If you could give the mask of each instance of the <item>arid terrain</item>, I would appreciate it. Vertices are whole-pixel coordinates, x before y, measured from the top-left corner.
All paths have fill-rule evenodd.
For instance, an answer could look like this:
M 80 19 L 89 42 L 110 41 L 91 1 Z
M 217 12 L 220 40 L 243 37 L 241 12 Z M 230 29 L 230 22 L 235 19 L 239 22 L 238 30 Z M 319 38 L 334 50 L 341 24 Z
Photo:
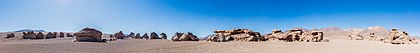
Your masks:
M 362 40 L 358 41 L 354 41 L 342 39 L 333 39 L 329 42 L 209 42 L 201 41 L 197 42 L 195 41 L 173 42 L 169 40 L 155 40 L 133 39 L 127 39 L 119 40 L 112 42 L 105 43 L 89 42 L 72 42 L 73 38 L 56 38 L 58 39 L 36 40 L 30 40 L 8 39 L 0 39 L 0 49 L 1 53 L 413 53 L 420 52 L 420 45 L 418 44 L 396 45 L 383 43 L 376 41 L 368 41 Z

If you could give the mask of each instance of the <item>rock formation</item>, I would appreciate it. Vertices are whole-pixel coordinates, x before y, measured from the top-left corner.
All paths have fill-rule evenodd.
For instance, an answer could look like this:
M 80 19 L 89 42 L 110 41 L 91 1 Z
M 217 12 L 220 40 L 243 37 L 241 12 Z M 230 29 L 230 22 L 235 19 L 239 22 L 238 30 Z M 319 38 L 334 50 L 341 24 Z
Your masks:
M 126 38 L 133 38 L 135 35 L 132 31 Z
M 40 32 L 38 33 L 37 34 L 35 39 L 44 39 L 45 37 L 44 38 L 45 34 L 44 36 L 42 32 Z
M 25 39 L 35 39 L 36 38 L 36 34 L 32 31 L 28 32 L 23 32 L 22 38 Z
M 267 34 L 263 37 L 263 41 L 264 40 L 271 42 L 278 42 L 286 40 L 286 36 L 287 37 L 285 33 L 280 30 L 272 30 L 272 33 L 271 34 Z
M 153 31 L 150 35 L 150 38 L 148 39 L 160 39 L 160 37 L 154 32 Z
M 167 39 L 167 35 L 165 33 L 161 33 L 160 35 L 161 37 L 159 38 L 163 39 Z
M 75 37 L 69 33 L 66 33 L 66 37 Z
M 244 42 L 255 41 L 259 41 L 261 37 L 260 33 L 258 32 L 253 32 L 252 30 L 246 29 L 235 29 L 231 30 L 218 30 L 214 31 L 215 34 L 213 36 L 209 37 L 208 41 L 214 42 L 218 42 L 233 41 L 240 41 Z
M 76 36 L 76 40 L 73 42 L 104 42 L 104 40 L 102 40 L 101 35 L 102 37 L 102 32 L 92 28 L 85 28 L 80 31 L 73 34 Z
M 172 40 L 175 41 L 199 41 L 198 37 L 189 32 L 185 33 L 181 33 L 183 34 L 177 32 L 176 35 L 175 34 L 173 38 L 172 36 Z
M 59 36 L 57 32 L 53 32 L 53 35 L 57 38 L 59 38 Z
M 7 34 L 7 37 L 6 35 L 5 39 L 10 38 L 11 38 L 15 37 L 14 33 L 9 33 L 11 34 Z
M 54 34 L 50 32 L 48 32 L 46 36 L 46 39 L 56 38 L 56 36 L 54 36 Z
M 65 37 L 65 34 L 63 32 L 59 32 L 59 37 L 61 38 Z
M 149 40 L 149 35 L 148 37 L 147 33 L 143 33 L 145 34 L 142 36 L 142 38 L 147 40 L 148 38 Z
M 263 40 L 265 40 L 269 42 L 297 42 L 295 41 L 300 42 L 326 42 L 330 41 L 328 39 L 324 39 L 324 32 L 321 31 L 316 29 L 312 30 L 308 30 L 296 29 L 292 29 L 285 32 L 280 31 L 282 30 L 273 30 L 272 33 L 268 34 L 266 34 L 263 38 Z
M 408 33 L 404 31 L 399 31 L 395 28 L 394 28 L 388 33 L 390 33 L 388 37 L 385 39 L 384 43 L 400 44 L 417 44 L 418 43 L 415 38 L 416 37 L 410 37 Z
M 142 36 L 140 36 L 140 33 L 137 33 L 134 38 L 137 39 L 142 39 Z
M 352 34 L 348 36 L 348 39 L 351 40 L 364 40 L 364 37 L 358 34 Z
M 124 39 L 124 33 L 123 35 L 122 31 L 120 31 L 114 34 L 115 38 L 120 39 Z

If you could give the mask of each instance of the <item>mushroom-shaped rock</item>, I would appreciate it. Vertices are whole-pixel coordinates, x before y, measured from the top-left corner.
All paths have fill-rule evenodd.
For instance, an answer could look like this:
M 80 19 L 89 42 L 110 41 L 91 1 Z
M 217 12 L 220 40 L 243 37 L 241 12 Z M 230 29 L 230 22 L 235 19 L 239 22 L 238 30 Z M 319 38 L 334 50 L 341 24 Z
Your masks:
M 74 34 L 76 38 L 77 39 L 73 42 L 105 42 L 101 39 L 102 33 L 102 32 L 92 28 L 84 28 L 84 29 L 78 32 L 74 33 Z
M 167 39 L 167 35 L 165 33 L 161 33 L 160 35 L 161 37 L 159 38 L 163 39 Z
M 160 39 L 160 37 L 154 32 L 153 31 L 150 35 L 150 38 L 148 39 Z

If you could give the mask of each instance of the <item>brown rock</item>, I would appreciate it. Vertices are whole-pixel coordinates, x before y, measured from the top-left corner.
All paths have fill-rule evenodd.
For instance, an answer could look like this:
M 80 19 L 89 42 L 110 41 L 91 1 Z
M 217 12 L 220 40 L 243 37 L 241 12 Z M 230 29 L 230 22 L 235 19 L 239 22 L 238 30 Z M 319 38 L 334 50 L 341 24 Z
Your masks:
M 167 39 L 167 35 L 165 33 L 161 33 L 160 35 L 161 37 L 159 38 L 163 39 Z
M 8 36 L 4 37 L 6 38 L 4 39 L 11 38 L 15 37 L 14 33 L 10 33 L 6 35 Z
M 35 40 L 36 39 L 44 39 L 45 37 L 44 38 L 45 34 L 44 36 L 42 32 L 39 32 L 36 36 Z
M 142 35 L 143 39 L 149 39 L 149 35 L 148 37 L 147 33 L 144 33 L 143 37 Z
M 50 32 L 48 32 L 46 36 L 46 39 L 56 38 L 56 36 L 54 36 L 54 34 Z
M 59 32 L 59 37 L 61 38 L 65 37 L 65 34 L 63 32 Z
M 66 37 L 75 37 L 69 33 L 66 33 Z
M 114 34 L 115 38 L 120 39 L 124 39 L 124 33 L 123 35 L 122 31 L 120 31 Z
M 199 39 L 197 38 L 198 37 L 189 32 L 186 33 L 184 33 L 180 36 L 178 35 L 181 35 L 179 34 L 174 35 L 177 37 L 175 37 L 174 37 L 173 41 L 199 41 Z M 180 37 L 178 39 L 178 36 Z
M 73 34 L 76 36 L 76 40 L 73 42 L 104 42 L 101 37 L 102 36 L 102 32 L 92 28 L 85 28 L 80 31 Z
M 148 39 L 160 39 L 160 37 L 154 32 L 153 31 L 150 35 L 150 38 Z
M 252 30 L 246 29 L 234 29 L 232 30 L 218 30 L 214 31 L 215 34 L 214 35 L 210 37 L 209 41 L 214 42 L 218 42 L 233 41 L 239 41 L 246 42 L 253 41 L 257 41 L 261 40 L 262 36 L 258 33 L 260 32 L 253 32 Z
M 138 33 L 133 37 L 136 39 L 142 39 L 142 36 L 140 36 L 140 33 Z

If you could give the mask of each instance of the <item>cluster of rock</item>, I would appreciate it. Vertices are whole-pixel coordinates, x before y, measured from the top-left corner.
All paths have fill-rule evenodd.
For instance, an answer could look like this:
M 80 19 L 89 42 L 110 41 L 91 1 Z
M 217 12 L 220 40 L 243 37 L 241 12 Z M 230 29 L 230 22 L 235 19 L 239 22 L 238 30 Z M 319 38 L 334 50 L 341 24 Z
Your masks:
M 246 29 L 235 29 L 231 30 L 218 30 L 214 31 L 215 34 L 208 37 L 207 41 L 214 42 L 219 42 L 234 41 L 248 42 L 253 41 L 260 41 L 261 36 L 262 37 L 259 32 L 253 32 L 252 30 Z
M 123 35 L 125 34 L 121 32 L 123 31 L 120 31 L 116 33 L 113 35 L 109 35 L 113 38 L 114 37 L 117 39 L 119 39 L 131 38 L 136 39 L 167 39 L 167 35 L 164 33 L 160 33 L 162 34 L 157 35 L 157 33 L 155 32 L 150 33 L 150 38 L 149 35 L 146 33 L 144 33 L 141 37 L 140 33 L 136 33 L 136 34 L 132 32 L 128 35 L 126 36 Z
M 181 33 L 177 32 L 175 34 L 171 39 L 173 41 L 199 41 L 198 37 L 190 32 L 185 33 Z
M 92 28 L 85 28 L 80 31 L 75 33 L 74 32 L 74 36 L 77 38 L 72 42 L 104 42 L 107 40 L 103 39 L 102 38 L 102 32 Z
M 280 31 L 282 30 L 273 30 L 272 33 L 261 36 L 259 32 L 253 32 L 252 30 L 246 29 L 234 29 L 232 30 L 218 30 L 214 31 L 215 34 L 208 37 L 207 41 L 214 42 L 218 42 L 235 41 L 245 42 L 256 41 L 254 42 L 259 41 L 278 42 L 282 42 L 280 41 L 289 42 L 296 42 L 294 41 L 301 42 L 316 42 L 327 41 L 329 40 L 324 40 L 323 36 L 324 36 L 323 32 L 321 31 L 316 30 L 308 31 L 304 31 L 301 29 L 293 29 L 286 32 L 287 33 Z
M 36 33 L 33 31 L 29 31 L 31 32 L 21 32 L 23 33 L 22 38 L 23 39 L 46 39 L 57 38 L 57 37 L 61 38 L 65 37 L 65 34 L 63 32 L 59 32 L 59 34 L 56 32 L 53 33 L 49 32 L 45 35 L 41 32 Z M 72 37 L 74 36 L 69 33 L 67 33 L 67 37 Z
M 384 43 L 401 44 L 416 44 L 419 42 L 417 42 L 415 37 L 410 37 L 408 33 L 404 31 L 399 31 L 395 28 L 393 29 L 388 33 L 390 33 L 388 37 L 384 40 Z
M 348 36 L 349 40 L 363 40 L 367 39 L 373 41 L 383 41 L 385 43 L 400 44 L 415 44 L 419 43 L 417 42 L 415 37 L 409 36 L 409 34 L 407 32 L 403 31 L 399 31 L 395 28 L 393 28 L 389 33 L 387 37 L 379 36 L 380 35 L 375 35 L 375 33 L 369 33 L 369 36 L 367 37 L 365 37 L 361 35 L 357 34 L 353 34 Z
M 10 33 L 6 35 L 5 39 L 10 38 L 11 38 L 15 37 L 14 33 Z
M 283 32 L 280 30 L 273 30 L 271 34 L 267 34 L 264 36 L 264 40 L 268 41 L 269 42 L 320 42 L 324 41 L 325 42 L 330 41 L 328 40 L 323 38 L 324 36 L 323 32 L 315 29 L 313 30 L 308 31 L 308 30 L 297 29 L 293 29 L 291 30 L 286 31 L 288 32 Z

